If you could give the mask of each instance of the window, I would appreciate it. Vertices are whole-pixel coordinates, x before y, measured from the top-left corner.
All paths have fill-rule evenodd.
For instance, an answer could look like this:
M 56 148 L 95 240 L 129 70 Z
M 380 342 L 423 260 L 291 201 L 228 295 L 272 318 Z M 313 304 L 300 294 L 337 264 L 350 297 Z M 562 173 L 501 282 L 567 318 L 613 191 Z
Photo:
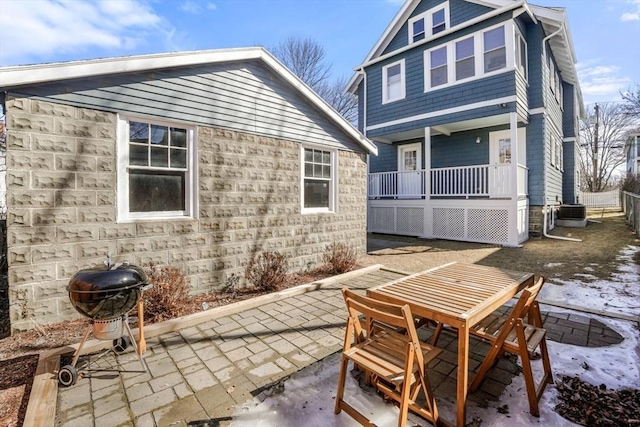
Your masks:
M 321 149 L 303 147 L 303 181 L 302 185 L 303 189 L 303 199 L 302 212 L 329 212 L 335 210 L 334 194 L 335 176 L 335 151 L 329 151 Z
M 470 37 L 455 43 L 456 57 L 456 81 L 475 76 L 474 38 L 475 37 Z
M 195 182 L 195 173 L 192 159 L 194 154 L 194 128 L 182 125 L 121 118 L 119 119 L 118 138 L 118 219 L 143 219 L 194 216 L 196 211 Z
M 449 5 L 447 1 L 445 3 L 420 14 L 410 19 L 408 24 L 409 32 L 409 39 L 410 43 L 414 43 L 446 30 L 449 26 Z
M 483 33 L 484 59 L 484 72 L 487 73 L 507 67 L 506 66 L 506 56 L 505 33 L 504 25 L 490 30 Z
M 447 82 L 447 50 L 446 46 L 441 48 L 430 51 L 430 83 L 431 87 L 434 87 L 448 83 Z
M 524 39 L 520 33 L 516 30 L 515 43 L 515 60 L 516 68 L 522 75 L 526 80 L 528 77 L 528 72 L 527 49 L 527 45 Z
M 390 102 L 405 98 L 404 67 L 404 60 L 402 60 L 389 65 L 388 65 L 383 68 L 383 103 Z
M 432 34 L 435 34 L 444 31 L 446 28 L 445 13 L 445 9 L 440 9 L 432 14 Z

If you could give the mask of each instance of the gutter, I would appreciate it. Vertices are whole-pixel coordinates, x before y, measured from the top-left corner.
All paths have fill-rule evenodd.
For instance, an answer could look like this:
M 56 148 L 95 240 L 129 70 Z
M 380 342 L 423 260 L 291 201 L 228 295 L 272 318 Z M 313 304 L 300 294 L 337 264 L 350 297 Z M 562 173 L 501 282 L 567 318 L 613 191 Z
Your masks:
M 543 61 L 542 65 L 543 71 L 543 76 L 546 72 L 548 78 L 547 81 L 543 81 L 543 107 L 544 111 L 543 115 L 545 122 L 545 132 L 547 127 L 546 122 L 548 118 L 547 112 L 548 100 L 548 81 L 550 77 L 548 74 L 549 69 L 546 62 L 546 44 L 548 40 L 557 35 L 562 31 L 563 27 L 561 25 L 558 30 L 542 39 L 542 51 L 543 53 L 542 57 Z M 559 236 L 552 236 L 547 233 L 547 212 L 548 208 L 547 199 L 547 159 L 545 154 L 543 161 L 543 177 L 544 181 L 543 192 L 543 236 L 554 239 L 567 240 L 571 240 L 576 241 L 576 239 L 568 238 L 563 238 Z M 544 151 L 546 154 L 546 132 L 543 136 Z

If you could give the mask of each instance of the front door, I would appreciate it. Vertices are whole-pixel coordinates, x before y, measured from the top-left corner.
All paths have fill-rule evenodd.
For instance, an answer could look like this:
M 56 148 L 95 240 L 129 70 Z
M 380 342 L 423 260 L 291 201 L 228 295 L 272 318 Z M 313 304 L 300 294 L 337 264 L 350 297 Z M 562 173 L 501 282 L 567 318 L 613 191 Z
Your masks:
M 422 194 L 422 182 L 421 177 L 422 175 L 420 171 L 422 167 L 421 150 L 421 143 L 407 144 L 398 146 L 398 197 L 408 198 L 413 197 L 420 197 Z
M 489 157 L 490 161 L 489 172 L 489 197 L 510 197 L 510 166 L 512 162 L 511 153 L 512 146 L 511 141 L 511 133 L 509 129 L 503 131 L 491 132 L 489 135 Z M 525 128 L 518 128 L 518 152 L 520 163 L 526 165 L 525 148 L 526 150 L 526 132 Z

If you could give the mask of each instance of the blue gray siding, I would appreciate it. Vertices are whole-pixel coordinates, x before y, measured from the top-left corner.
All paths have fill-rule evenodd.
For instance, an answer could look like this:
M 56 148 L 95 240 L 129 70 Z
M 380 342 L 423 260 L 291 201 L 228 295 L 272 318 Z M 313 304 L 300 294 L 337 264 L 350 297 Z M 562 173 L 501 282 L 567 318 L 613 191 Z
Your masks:
M 563 105 L 563 113 L 562 117 L 563 123 L 564 138 L 576 136 L 576 128 L 577 114 L 574 102 L 575 97 L 574 86 L 563 81 L 564 98 Z
M 577 181 L 576 183 L 577 176 L 576 172 L 580 166 L 579 163 L 579 145 L 574 141 L 568 141 L 563 143 L 564 157 L 564 162 L 563 167 L 564 171 L 563 186 L 563 203 L 576 203 L 578 194 Z
M 359 152 L 364 150 L 348 137 L 330 120 L 305 100 L 295 89 L 258 61 L 249 61 L 242 63 L 232 63 L 218 64 L 80 79 L 37 85 L 11 90 L 18 95 L 100 110 L 223 128 L 294 141 L 311 142 Z
M 453 27 L 467 21 L 489 12 L 494 9 L 471 3 L 464 0 L 449 0 L 450 26 Z M 383 54 L 389 53 L 408 45 L 408 21 L 406 21 L 395 36 L 384 50 Z M 421 2 L 411 14 L 410 18 L 418 15 L 445 2 L 442 0 L 427 0 Z
M 544 119 L 544 114 L 530 115 L 529 125 L 527 127 L 527 166 L 529 170 L 529 193 L 530 205 L 537 206 L 543 205 L 544 195 L 544 172 L 545 164 L 548 160 L 545 150 L 546 145 Z
M 543 58 L 542 45 L 542 41 L 544 37 L 544 33 L 541 25 L 531 25 L 526 26 L 526 31 L 528 55 L 528 66 L 529 74 L 528 78 L 529 86 L 528 96 L 529 104 L 529 108 L 533 109 L 543 107 L 544 103 L 543 95 L 544 85 L 543 87 L 544 75 L 542 67 L 544 63 Z

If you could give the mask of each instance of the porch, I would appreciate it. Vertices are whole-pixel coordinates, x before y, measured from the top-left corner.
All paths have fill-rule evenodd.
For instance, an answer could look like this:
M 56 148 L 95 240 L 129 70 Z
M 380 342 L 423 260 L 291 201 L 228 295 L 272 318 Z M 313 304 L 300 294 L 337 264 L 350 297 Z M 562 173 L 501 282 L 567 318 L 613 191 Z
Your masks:
M 513 113 L 506 123 L 497 121 L 485 128 L 473 128 L 478 122 L 424 128 L 422 139 L 417 129 L 409 133 L 387 134 L 379 151 L 383 153 L 382 159 L 372 159 L 368 180 L 368 231 L 371 232 L 516 246 L 528 239 L 528 202 L 529 172 L 526 160 L 526 128 L 517 126 L 517 118 Z

